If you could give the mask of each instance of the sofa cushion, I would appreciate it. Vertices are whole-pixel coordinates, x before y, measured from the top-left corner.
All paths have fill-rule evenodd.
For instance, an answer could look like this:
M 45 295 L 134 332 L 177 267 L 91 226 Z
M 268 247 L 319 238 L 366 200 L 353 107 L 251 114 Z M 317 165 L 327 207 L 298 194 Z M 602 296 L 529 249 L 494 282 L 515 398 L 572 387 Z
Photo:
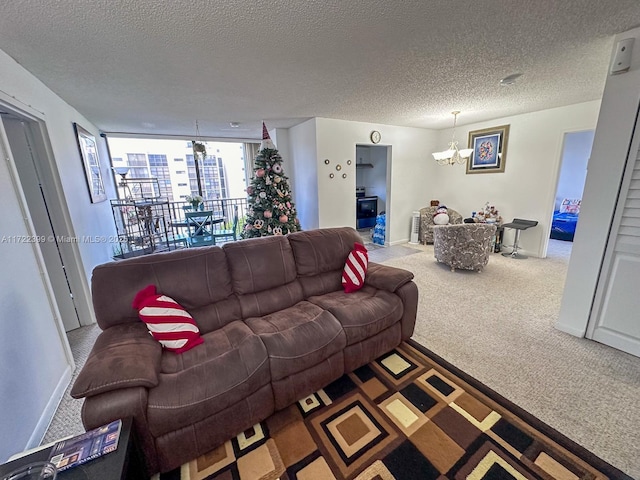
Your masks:
M 232 281 L 233 291 L 239 295 L 243 295 L 258 292 L 287 284 L 295 280 L 296 276 L 295 262 L 291 248 L 285 236 L 273 236 L 271 237 L 263 237 L 236 242 L 227 243 L 222 247 L 227 257 Z
M 182 353 L 198 345 L 203 342 L 198 327 L 189 313 L 171 297 L 157 293 L 155 285 L 149 285 L 140 291 L 133 300 L 132 307 L 139 310 L 140 319 L 145 323 L 151 334 L 166 350 L 178 353 Z
M 213 246 L 194 249 L 186 249 L 148 255 L 100 265 L 94 268 L 92 278 L 93 303 L 98 325 L 104 330 L 115 324 L 133 322 L 139 322 L 138 313 L 132 306 L 132 301 L 137 292 L 146 286 L 152 284 L 156 285 L 159 291 L 169 295 L 189 311 L 203 332 L 209 331 L 196 313 L 198 308 L 225 300 L 232 296 L 231 281 L 224 252 L 220 247 Z M 216 327 L 221 326 L 237 318 L 221 318 Z M 239 307 L 227 310 L 229 314 L 239 313 Z
M 264 316 L 292 306 L 305 299 L 302 287 L 299 281 L 296 280 L 287 284 L 258 292 L 238 296 L 238 300 L 243 318 L 258 317 Z
M 366 285 L 361 289 L 350 294 L 340 291 L 333 292 L 319 296 L 310 297 L 308 301 L 328 310 L 341 323 L 346 335 L 348 346 L 374 335 L 399 321 L 403 313 L 402 301 L 397 295 Z
M 321 229 L 298 232 L 287 235 L 290 244 L 294 254 L 297 271 L 299 276 L 313 276 L 334 270 L 342 271 L 347 257 L 353 248 L 355 242 L 362 243 L 362 239 L 355 229 L 348 227 L 335 228 Z
M 149 391 L 148 406 L 148 420 L 151 433 L 156 437 L 192 424 L 225 409 L 234 403 L 242 401 L 251 394 L 270 382 L 269 366 L 266 348 L 258 336 L 253 333 L 243 322 L 234 321 L 218 330 L 203 335 L 204 341 L 203 345 L 179 355 L 163 352 L 158 385 Z
M 261 338 L 265 345 L 268 353 L 272 379 L 279 380 L 293 374 L 309 368 L 320 363 L 345 347 L 346 341 L 344 332 L 340 324 L 333 315 L 319 307 L 306 301 L 302 301 L 291 307 L 262 317 L 253 317 L 246 320 L 247 325 Z

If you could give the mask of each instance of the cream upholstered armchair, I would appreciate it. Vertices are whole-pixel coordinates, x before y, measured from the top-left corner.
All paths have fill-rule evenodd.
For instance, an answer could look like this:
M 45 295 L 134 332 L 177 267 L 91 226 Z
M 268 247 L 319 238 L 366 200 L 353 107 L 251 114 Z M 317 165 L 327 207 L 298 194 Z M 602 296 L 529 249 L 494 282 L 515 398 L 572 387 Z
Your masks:
M 478 223 L 464 223 L 453 225 L 435 225 L 434 230 L 434 256 L 437 261 L 450 266 L 453 272 L 455 268 L 480 271 L 487 265 L 492 249 L 492 238 L 496 232 L 497 228 L 494 224 Z
M 420 209 L 420 220 L 419 239 L 421 244 L 430 244 L 434 243 L 433 228 L 435 225 L 433 219 L 434 215 L 439 207 L 440 206 L 431 206 Z M 449 224 L 461 224 L 463 221 L 463 217 L 456 211 L 450 208 L 447 208 L 447 212 L 449 216 Z

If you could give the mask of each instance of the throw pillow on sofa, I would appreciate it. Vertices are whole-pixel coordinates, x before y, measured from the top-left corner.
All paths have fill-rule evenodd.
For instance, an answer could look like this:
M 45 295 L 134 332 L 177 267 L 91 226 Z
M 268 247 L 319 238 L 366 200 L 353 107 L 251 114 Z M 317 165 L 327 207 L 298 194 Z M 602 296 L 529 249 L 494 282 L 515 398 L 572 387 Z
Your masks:
M 167 350 L 177 353 L 182 353 L 198 345 L 203 343 L 198 327 L 190 314 L 171 297 L 157 293 L 155 285 L 149 285 L 137 293 L 132 304 L 133 308 L 138 310 L 140 319 L 145 323 L 151 335 Z
M 342 274 L 342 283 L 345 293 L 351 293 L 356 291 L 363 287 L 368 265 L 368 253 L 365 246 L 356 242 L 353 249 L 348 256 Z

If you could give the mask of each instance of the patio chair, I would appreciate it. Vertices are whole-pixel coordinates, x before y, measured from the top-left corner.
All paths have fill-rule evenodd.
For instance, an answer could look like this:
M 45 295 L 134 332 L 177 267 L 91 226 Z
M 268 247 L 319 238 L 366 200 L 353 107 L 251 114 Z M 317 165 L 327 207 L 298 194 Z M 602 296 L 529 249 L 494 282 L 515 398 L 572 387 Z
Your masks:
M 209 210 L 204 211 L 190 212 L 185 212 L 185 218 L 187 229 L 187 242 L 189 247 L 194 247 L 211 245 L 215 245 L 215 239 L 212 233 L 213 221 L 213 211 Z
M 214 240 L 214 245 L 217 240 L 215 239 L 225 239 L 228 241 L 237 241 L 238 212 L 237 204 L 234 208 L 234 215 L 232 229 L 214 228 L 217 226 L 224 226 L 224 224 L 219 223 L 214 225 L 212 232 L 212 236 Z

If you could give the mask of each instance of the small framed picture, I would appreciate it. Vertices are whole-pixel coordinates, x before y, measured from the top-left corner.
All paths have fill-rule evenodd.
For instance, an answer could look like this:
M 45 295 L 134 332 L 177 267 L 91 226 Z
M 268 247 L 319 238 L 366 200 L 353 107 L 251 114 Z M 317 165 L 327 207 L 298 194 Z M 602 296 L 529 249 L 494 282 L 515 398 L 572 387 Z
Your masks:
M 472 150 L 472 155 L 468 158 L 466 173 L 502 173 L 505 169 L 509 131 L 509 125 L 503 125 L 486 129 L 469 132 L 469 146 Z
M 76 123 L 73 123 L 80 155 L 82 161 L 90 198 L 92 203 L 98 203 L 106 200 L 106 193 L 101 173 L 100 165 L 95 137 Z

